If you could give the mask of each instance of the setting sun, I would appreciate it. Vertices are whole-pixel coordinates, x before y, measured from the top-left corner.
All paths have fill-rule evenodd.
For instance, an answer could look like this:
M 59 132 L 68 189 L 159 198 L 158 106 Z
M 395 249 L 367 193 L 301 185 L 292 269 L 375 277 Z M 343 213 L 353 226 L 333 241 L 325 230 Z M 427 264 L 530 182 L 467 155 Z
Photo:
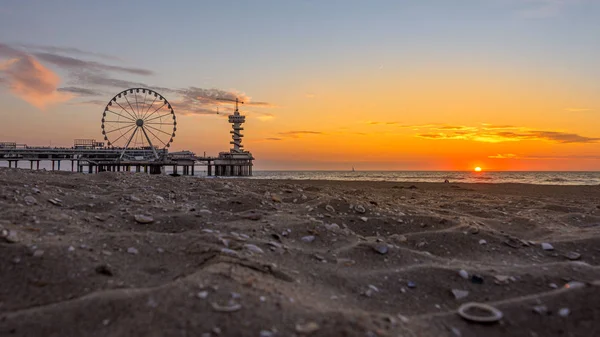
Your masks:
M 476 167 L 475 166 L 474 171 L 479 172 L 483 171 L 482 170 L 481 167 Z

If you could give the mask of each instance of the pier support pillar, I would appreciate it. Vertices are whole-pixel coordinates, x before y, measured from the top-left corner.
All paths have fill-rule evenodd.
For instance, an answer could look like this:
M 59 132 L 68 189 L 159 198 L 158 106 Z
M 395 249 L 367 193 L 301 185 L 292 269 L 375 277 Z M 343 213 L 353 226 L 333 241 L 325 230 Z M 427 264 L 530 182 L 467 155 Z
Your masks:
M 71 160 L 71 170 L 73 173 L 74 169 L 74 162 L 75 161 Z
M 195 165 L 192 165 L 191 168 L 191 175 L 194 176 L 194 173 Z
M 56 161 L 58 162 L 58 166 L 57 166 L 59 171 L 60 171 L 60 167 L 61 161 L 60 160 Z

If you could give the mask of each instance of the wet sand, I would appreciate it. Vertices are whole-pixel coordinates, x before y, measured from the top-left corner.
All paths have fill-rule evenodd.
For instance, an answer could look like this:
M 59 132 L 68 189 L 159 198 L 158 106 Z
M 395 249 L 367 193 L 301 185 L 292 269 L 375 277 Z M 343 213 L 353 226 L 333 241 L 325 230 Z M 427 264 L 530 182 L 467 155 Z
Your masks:
M 227 179 L 206 179 L 108 172 L 94 175 L 0 169 L 0 336 L 470 336 L 599 336 L 600 328 L 600 186 L 545 186 L 510 184 L 448 184 Z M 470 322 L 457 315 L 457 309 L 466 302 L 488 303 L 501 311 L 503 318 L 488 324 Z

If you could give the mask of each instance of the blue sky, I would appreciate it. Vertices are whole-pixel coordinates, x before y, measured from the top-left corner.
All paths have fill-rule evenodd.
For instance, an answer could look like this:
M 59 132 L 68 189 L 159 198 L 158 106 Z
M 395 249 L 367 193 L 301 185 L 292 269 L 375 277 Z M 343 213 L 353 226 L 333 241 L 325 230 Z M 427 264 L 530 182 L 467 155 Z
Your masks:
M 41 126 L 32 127 L 45 137 L 29 139 L 14 131 L 24 118 L 37 118 L 42 125 L 81 125 L 83 131 L 97 134 L 98 104 L 83 104 L 92 100 L 105 101 L 125 87 L 117 85 L 100 85 L 86 77 L 88 70 L 52 60 L 55 54 L 103 65 L 92 71 L 95 76 L 164 88 L 183 90 L 191 87 L 243 94 L 250 99 L 269 103 L 270 107 L 247 107 L 252 134 L 247 138 L 262 155 L 274 162 L 287 160 L 281 151 L 269 150 L 262 140 L 276 137 L 278 132 L 292 131 L 301 126 L 305 131 L 313 125 L 332 125 L 345 118 L 344 111 L 354 119 L 362 118 L 359 107 L 375 117 L 388 118 L 394 113 L 386 110 L 393 94 L 401 101 L 403 84 L 394 90 L 395 83 L 433 76 L 444 78 L 476 77 L 491 83 L 533 83 L 532 91 L 572 90 L 546 121 L 540 111 L 526 119 L 522 112 L 508 112 L 514 123 L 527 122 L 529 128 L 558 128 L 566 124 L 571 128 L 560 132 L 583 133 L 591 137 L 590 114 L 583 116 L 580 124 L 568 124 L 571 118 L 557 116 L 566 109 L 597 110 L 600 104 L 594 97 L 600 90 L 600 0 L 528 0 L 314 1 L 138 1 L 0 0 L 0 43 L 33 56 L 61 79 L 56 88 L 85 88 L 96 93 L 94 97 L 86 97 L 79 92 L 41 110 L 14 93 L 9 84 L 0 87 L 0 97 L 5 103 L 4 118 L 12 120 L 10 127 L 0 133 L 25 142 L 41 142 L 52 136 L 50 130 L 40 131 Z M 174 144 L 197 151 L 217 151 L 228 143 L 227 132 L 217 132 L 211 127 L 214 117 L 197 118 L 217 108 L 215 102 L 209 102 L 204 109 L 194 111 L 182 102 L 179 106 L 183 120 L 198 128 L 181 128 L 184 141 Z M 455 112 L 435 112 L 424 108 L 419 121 L 413 115 L 410 122 L 436 123 Z M 69 143 L 78 130 L 54 136 L 55 142 Z M 489 112 L 480 122 L 505 121 L 495 113 Z M 196 133 L 206 134 L 206 145 L 195 145 Z M 103 66 L 148 70 L 142 74 Z M 455 121 L 463 123 L 473 116 L 467 113 Z M 9 114 L 14 109 L 25 112 L 22 117 Z M 194 109 L 200 105 L 196 97 L 191 97 Z M 0 63 L 13 56 L 0 54 Z M 355 128 L 349 122 L 338 128 Z M 321 98 L 307 101 L 307 97 Z

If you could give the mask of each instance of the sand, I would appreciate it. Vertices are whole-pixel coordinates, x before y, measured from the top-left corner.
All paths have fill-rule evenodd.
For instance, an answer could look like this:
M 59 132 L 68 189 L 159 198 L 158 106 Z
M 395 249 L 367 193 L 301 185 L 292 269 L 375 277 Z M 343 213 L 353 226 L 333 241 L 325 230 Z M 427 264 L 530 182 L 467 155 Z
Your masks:
M 600 217 L 600 186 L 543 186 L 508 184 L 456 184 L 208 179 L 107 172 L 93 175 L 8 169 L 0 170 L 0 336 L 478 336 L 600 336 Z M 487 324 L 470 322 L 457 315 L 457 308 L 468 302 L 488 303 L 502 312 L 502 320 Z M 552 250 L 543 249 L 541 243 L 551 244 Z M 465 279 L 458 273 L 463 269 L 469 276 Z

